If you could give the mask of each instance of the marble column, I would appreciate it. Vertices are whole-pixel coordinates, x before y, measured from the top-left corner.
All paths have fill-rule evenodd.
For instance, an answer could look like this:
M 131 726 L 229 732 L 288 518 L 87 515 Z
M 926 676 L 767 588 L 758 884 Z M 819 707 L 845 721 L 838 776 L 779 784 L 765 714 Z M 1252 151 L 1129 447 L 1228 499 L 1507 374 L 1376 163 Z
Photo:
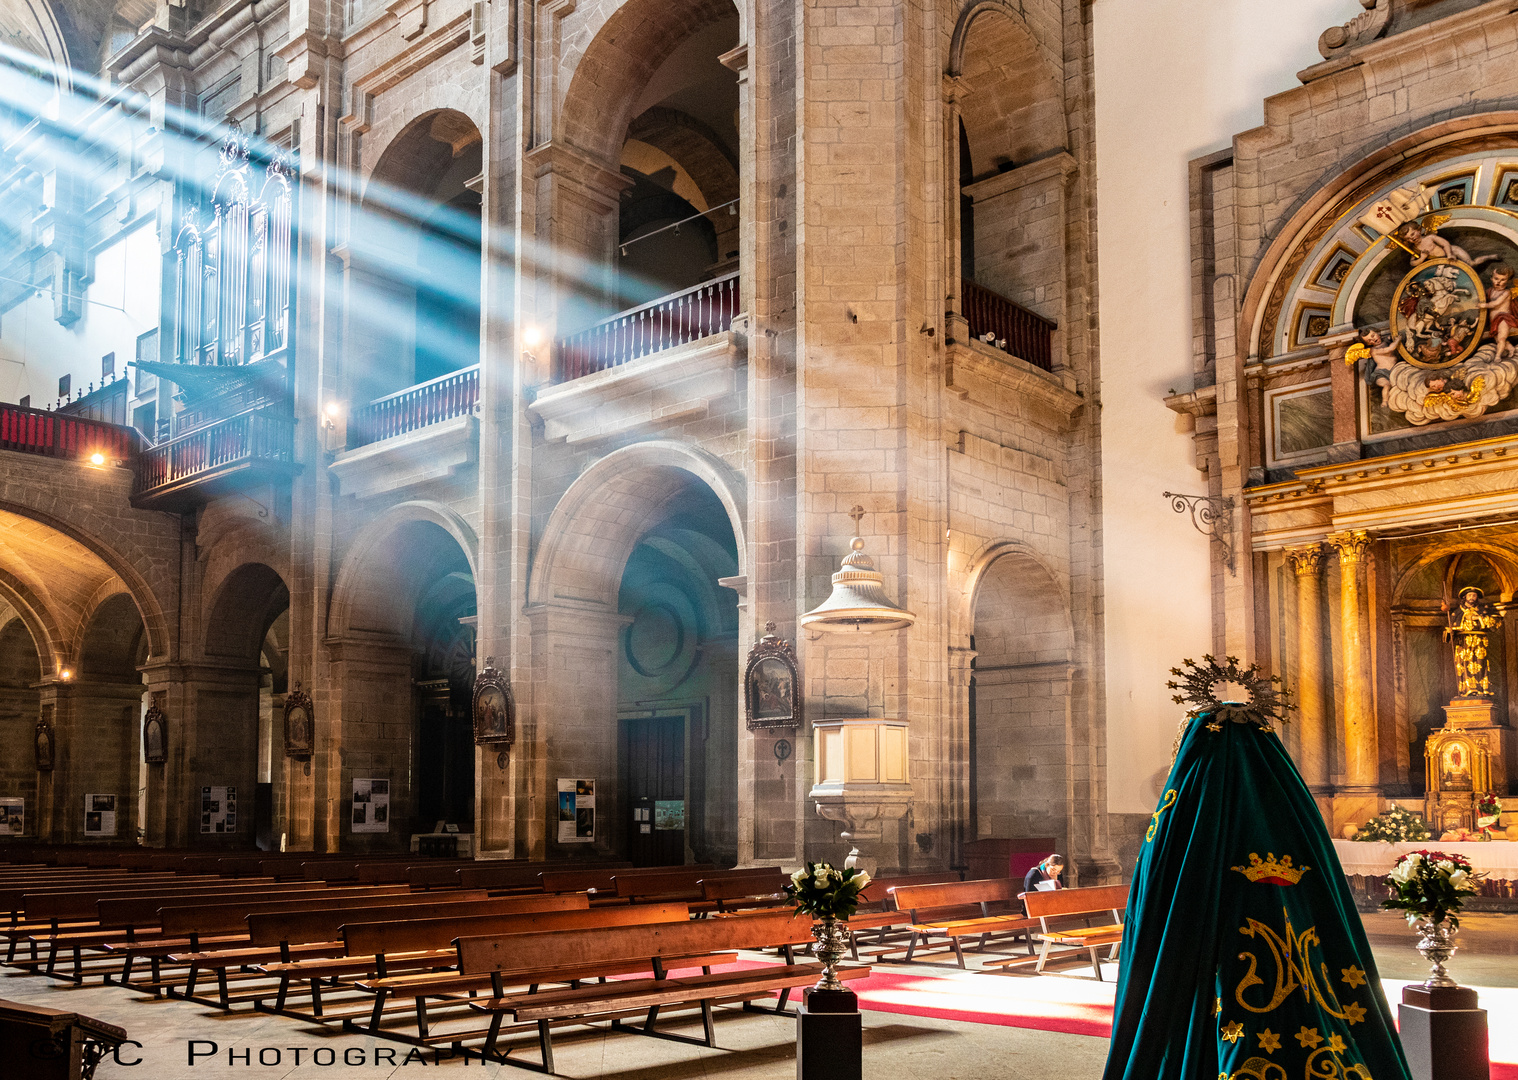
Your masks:
M 1331 785 L 1332 763 L 1332 740 L 1323 687 L 1323 645 L 1321 597 L 1321 580 L 1327 552 L 1320 543 L 1287 550 L 1284 554 L 1296 577 L 1298 662 L 1298 684 L 1295 688 L 1299 707 L 1297 733 L 1299 769 L 1305 782 L 1315 794 L 1327 791 Z
M 1369 657 L 1369 624 L 1364 605 L 1363 586 L 1373 536 L 1365 529 L 1333 533 L 1327 538 L 1339 554 L 1341 578 L 1341 630 L 1344 676 L 1344 695 L 1341 733 L 1344 750 L 1346 786 L 1363 792 L 1374 791 L 1378 778 L 1378 754 Z

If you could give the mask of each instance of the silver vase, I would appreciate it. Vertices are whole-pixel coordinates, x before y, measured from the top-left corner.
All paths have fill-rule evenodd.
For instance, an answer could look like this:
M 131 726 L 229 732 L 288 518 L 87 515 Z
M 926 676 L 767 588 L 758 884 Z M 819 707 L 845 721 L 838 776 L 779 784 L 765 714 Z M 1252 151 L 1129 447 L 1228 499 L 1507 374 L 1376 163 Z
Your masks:
M 813 923 L 811 933 L 815 943 L 814 953 L 823 963 L 822 976 L 812 989 L 819 991 L 843 991 L 847 989 L 837 975 L 837 965 L 849 949 L 850 932 L 845 922 L 835 917 L 825 917 Z
M 1416 948 L 1431 965 L 1431 973 L 1423 985 L 1427 987 L 1450 987 L 1459 985 L 1448 975 L 1444 965 L 1457 950 L 1454 940 L 1457 930 L 1442 920 L 1436 922 L 1425 919 L 1417 922 L 1414 927 L 1419 935 Z

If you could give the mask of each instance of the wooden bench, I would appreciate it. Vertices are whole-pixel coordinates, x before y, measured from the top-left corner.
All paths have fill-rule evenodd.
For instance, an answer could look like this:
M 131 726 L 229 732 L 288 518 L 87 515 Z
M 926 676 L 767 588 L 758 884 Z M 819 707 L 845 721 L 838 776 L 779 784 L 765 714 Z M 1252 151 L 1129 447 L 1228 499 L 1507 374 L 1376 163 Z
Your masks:
M 979 937 L 978 949 L 983 950 L 994 937 L 1022 937 L 1027 943 L 1029 954 L 1033 953 L 1031 932 L 1040 924 L 1024 914 L 1017 902 L 1020 884 L 1005 878 L 902 886 L 895 887 L 893 895 L 898 908 L 909 912 L 911 935 L 904 960 L 912 961 L 919 941 L 926 942 L 936 938 L 948 939 L 960 968 L 966 967 L 960 938 Z
M 1107 947 L 1109 962 L 1118 960 L 1123 927 L 1122 921 L 1128 899 L 1128 885 L 1094 887 L 1030 892 L 1022 895 L 1029 915 L 1038 921 L 1042 943 L 1036 967 L 1041 974 L 1054 946 L 1066 947 L 1066 954 L 1055 954 L 1053 958 L 1083 951 L 1088 953 L 1096 979 L 1102 980 L 1099 951 Z M 1076 919 L 1085 920 L 1087 926 L 1070 928 L 1067 923 Z M 1092 919 L 1105 920 L 1101 925 L 1090 926 Z
M 890 946 L 905 936 L 910 943 L 912 918 L 910 912 L 899 910 L 895 898 L 895 890 L 901 887 L 954 882 L 960 880 L 950 870 L 887 878 L 873 878 L 860 895 L 859 909 L 846 921 L 851 932 L 850 941 L 852 959 L 859 961 L 859 933 L 872 931 L 875 938 L 869 943 L 877 947 L 876 958 L 880 960 L 886 953 L 898 951 L 901 946 Z
M 472 1002 L 490 980 L 458 972 L 454 941 L 461 936 L 507 935 L 573 931 L 607 927 L 685 922 L 690 918 L 684 904 L 670 903 L 520 913 L 501 917 L 459 920 L 447 919 L 389 924 L 350 925 L 344 928 L 344 938 L 350 957 L 371 957 L 377 975 L 355 981 L 357 988 L 375 995 L 366 1033 L 391 1036 L 395 1033 L 381 1030 L 382 1017 L 389 998 L 406 998 L 414 1002 L 418 1043 L 431 1041 L 427 1000 L 443 999 L 457 1005 Z M 646 959 L 575 972 L 574 977 L 603 979 L 648 970 Z M 430 973 L 393 975 L 397 960 L 423 956 L 447 960 Z M 718 956 L 691 956 L 681 958 L 686 967 L 708 967 L 736 959 L 736 954 L 728 952 Z M 557 982 L 557 970 L 537 973 L 532 981 Z M 347 1019 L 343 1025 L 352 1030 L 361 1030 Z
M 786 906 L 791 903 L 783 891 L 791 881 L 781 868 L 771 868 L 771 872 L 740 876 L 702 876 L 698 882 L 702 903 L 692 907 L 693 912 L 700 910 L 721 912 L 768 907 Z
M 665 958 L 763 948 L 810 939 L 810 921 L 785 912 L 765 912 L 711 920 L 492 937 L 461 937 L 457 944 L 461 974 L 490 977 L 493 996 L 473 1004 L 492 1018 L 483 1044 L 486 1058 L 504 1062 L 507 1053 L 496 1054 L 503 1021 L 536 1026 L 542 1065 L 519 1060 L 514 1063 L 553 1074 L 552 1025 L 556 1022 L 610 1019 L 612 1028 L 715 1047 L 712 1005 L 717 1001 L 747 1001 L 776 992 L 785 993 L 816 981 L 820 969 L 814 965 L 777 964 L 754 970 L 677 977 L 667 974 Z M 644 961 L 653 969 L 654 977 L 544 991 L 532 987 L 508 992 L 506 987 L 521 984 L 524 974 L 556 969 L 562 980 L 577 970 L 592 970 L 607 963 Z M 698 1040 L 654 1029 L 660 1008 L 700 1006 L 704 1037 Z M 647 1010 L 642 1026 L 623 1026 L 622 1015 Z M 869 968 L 851 968 L 840 972 L 845 979 L 868 975 Z
M 478 863 L 457 870 L 457 885 L 467 888 L 485 888 L 490 890 L 543 892 L 542 877 L 543 873 L 573 870 L 585 870 L 598 871 L 631 869 L 631 862 L 604 860 L 590 860 L 538 862 L 522 860 Z M 566 889 L 571 892 L 584 890 Z
M 657 876 L 694 870 L 713 872 L 717 869 L 709 863 L 697 866 L 671 868 L 667 867 L 622 869 L 605 867 L 581 869 L 544 871 L 540 876 L 542 891 L 546 893 L 571 892 L 590 892 L 592 904 L 623 903 L 630 902 L 625 898 L 619 898 L 615 877 L 620 876 L 626 881 L 638 877 Z
M 615 872 L 612 878 L 615 897 L 633 903 L 683 899 L 699 903 L 703 900 L 702 881 L 761 881 L 786 880 L 783 873 L 774 867 L 722 870 L 700 869 L 679 867 Z

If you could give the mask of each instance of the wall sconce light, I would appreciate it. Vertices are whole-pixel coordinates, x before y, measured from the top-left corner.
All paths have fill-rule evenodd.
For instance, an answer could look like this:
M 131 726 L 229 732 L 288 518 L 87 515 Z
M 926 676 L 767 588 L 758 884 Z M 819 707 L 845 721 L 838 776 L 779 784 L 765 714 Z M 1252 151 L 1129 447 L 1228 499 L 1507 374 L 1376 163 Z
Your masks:
M 106 463 L 106 459 L 104 454 L 98 451 L 91 454 L 89 460 L 92 465 L 96 467 L 103 467 Z
M 536 325 L 526 325 L 522 331 L 522 341 L 524 346 L 530 349 L 534 348 L 540 344 L 542 340 L 542 332 Z
M 60 670 L 59 675 L 60 680 L 66 682 L 72 680 L 73 676 L 71 669 L 64 668 Z
M 344 422 L 342 402 L 335 400 L 328 400 L 323 408 L 320 424 L 323 449 L 328 452 L 336 452 L 344 448 L 346 441 L 346 428 Z

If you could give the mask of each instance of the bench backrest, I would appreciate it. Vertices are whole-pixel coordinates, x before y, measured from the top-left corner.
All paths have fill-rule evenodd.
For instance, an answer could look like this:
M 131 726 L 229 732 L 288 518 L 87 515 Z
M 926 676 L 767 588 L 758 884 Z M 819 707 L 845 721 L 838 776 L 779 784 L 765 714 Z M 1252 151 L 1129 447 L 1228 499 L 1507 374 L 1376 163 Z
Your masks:
M 703 899 L 707 901 L 727 900 L 769 895 L 781 892 L 791 881 L 781 868 L 772 868 L 772 873 L 737 876 L 713 877 L 709 875 L 702 876 L 698 882 Z
M 1023 900 L 1030 917 L 1044 919 L 1066 916 L 1088 915 L 1107 912 L 1117 913 L 1120 922 L 1122 912 L 1126 909 L 1129 889 L 1127 885 L 1104 886 L 1031 892 L 1024 894 Z
M 1022 885 L 1005 878 L 958 882 L 897 886 L 893 893 L 898 910 L 917 912 L 975 904 L 1002 904 L 1014 901 Z
M 708 863 L 696 866 L 686 867 L 622 868 L 616 867 L 601 867 L 565 870 L 546 870 L 541 875 L 542 890 L 549 893 L 571 891 L 575 892 L 594 891 L 601 894 L 616 895 L 615 876 L 629 877 L 681 873 L 691 870 L 711 871 L 716 869 Z
M 689 913 L 685 904 L 656 904 L 577 910 L 521 910 L 506 915 L 471 918 L 447 918 L 386 924 L 370 923 L 345 925 L 343 935 L 348 955 L 380 955 L 414 951 L 447 949 L 459 936 L 518 934 L 546 931 L 575 930 L 633 923 L 688 921 Z M 551 900 L 555 897 L 512 898 L 515 902 Z
M 461 973 L 469 974 L 576 967 L 628 960 L 638 960 L 797 944 L 810 940 L 811 919 L 780 911 L 713 919 L 541 933 L 520 933 L 507 936 L 459 936 L 458 950 Z
M 905 887 L 929 884 L 955 883 L 959 881 L 957 874 L 952 871 L 935 872 L 901 876 L 894 878 L 873 878 L 860 895 L 860 905 L 884 905 L 888 908 L 893 901 L 894 890 Z
M 540 888 L 542 874 L 573 870 L 608 871 L 631 869 L 631 863 L 624 861 L 578 860 L 572 863 L 514 860 L 504 862 L 478 863 L 458 869 L 458 883 L 464 887 L 475 888 Z
M 360 903 L 337 905 L 317 910 L 249 914 L 246 919 L 251 944 L 271 946 L 278 944 L 341 940 L 343 926 L 353 923 L 382 923 L 399 925 L 443 919 L 460 919 L 508 914 L 518 909 L 513 900 L 483 898 L 471 900 L 442 899 L 432 896 L 422 905 L 383 905 Z
M 93 922 L 98 916 L 97 903 L 103 899 L 156 896 L 168 898 L 205 895 L 247 889 L 248 885 L 212 878 L 184 883 L 170 881 L 147 885 L 99 885 L 91 888 L 57 891 L 30 889 L 23 896 L 21 906 L 28 920 L 64 919 Z M 274 882 L 260 882 L 256 885 L 279 888 Z
M 620 871 L 612 877 L 618 898 L 655 897 L 685 895 L 700 896 L 702 880 L 769 880 L 775 877 L 777 868 L 767 867 L 723 870 L 678 867 L 633 871 Z
M 409 881 L 409 873 L 413 868 L 421 866 L 426 862 L 451 864 L 455 869 L 469 864 L 473 860 L 448 860 L 438 859 L 426 860 L 414 856 L 412 860 L 398 860 L 390 862 L 372 862 L 360 863 L 357 868 L 357 880 L 361 883 L 403 883 Z
M 254 913 L 304 912 L 325 907 L 352 907 L 369 905 L 402 906 L 411 904 L 413 894 L 394 886 L 375 886 L 359 888 L 322 889 L 280 894 L 278 899 L 253 900 L 246 898 L 230 901 L 222 897 L 209 897 L 201 901 L 172 902 L 172 906 L 158 900 L 146 902 L 159 904 L 156 915 L 163 934 L 173 936 L 246 932 L 248 916 Z M 484 899 L 483 892 L 467 897 Z

